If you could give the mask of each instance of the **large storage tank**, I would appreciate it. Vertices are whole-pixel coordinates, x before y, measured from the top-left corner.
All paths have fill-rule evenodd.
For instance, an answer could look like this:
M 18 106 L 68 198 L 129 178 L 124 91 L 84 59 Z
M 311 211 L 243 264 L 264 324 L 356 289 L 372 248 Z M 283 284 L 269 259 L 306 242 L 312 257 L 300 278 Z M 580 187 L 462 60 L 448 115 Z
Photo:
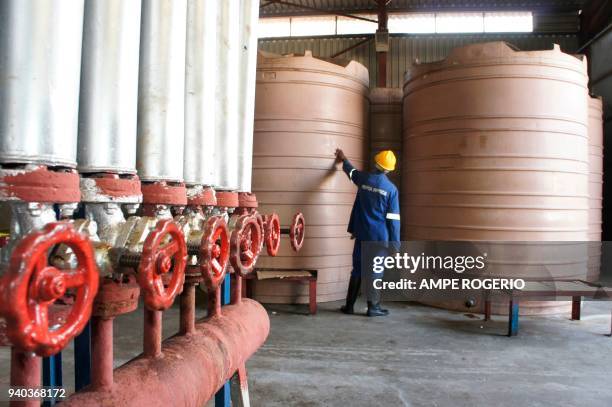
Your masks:
M 356 190 L 343 173 L 334 166 L 334 150 L 340 146 L 354 165 L 360 168 L 366 167 L 368 95 L 368 73 L 365 67 L 355 62 L 341 63 L 314 58 L 308 50 L 304 55 L 259 55 L 257 69 L 253 170 L 253 190 L 256 194 L 263 213 L 278 211 L 283 228 L 288 226 L 295 212 L 303 211 L 307 224 L 306 240 L 299 254 L 292 253 L 288 240 L 283 240 L 277 258 L 260 257 L 258 267 L 298 268 L 319 269 L 317 301 L 330 301 L 344 298 L 350 273 L 353 244 L 346 230 Z M 308 302 L 308 286 L 277 281 L 258 281 L 253 294 L 262 302 L 281 303 Z
M 371 168 L 374 166 L 373 161 L 375 154 L 383 150 L 392 150 L 398 159 L 396 170 L 388 174 L 389 178 L 399 189 L 401 184 L 401 162 L 402 140 L 402 102 L 403 96 L 402 89 L 398 88 L 373 88 L 370 93 L 370 159 L 369 163 Z
M 488 253 L 493 273 L 505 277 L 521 277 L 517 260 L 530 260 L 530 277 L 547 277 L 548 271 L 568 277 L 586 278 L 586 254 L 578 256 L 574 241 L 587 241 L 588 223 L 588 189 L 587 88 L 586 61 L 561 52 L 558 46 L 546 51 L 521 52 L 502 42 L 471 45 L 456 49 L 443 61 L 413 66 L 406 74 L 404 89 L 404 152 L 402 230 L 405 240 L 517 241 L 553 242 L 563 241 L 568 247 L 568 259 L 553 259 L 545 255 L 545 251 L 530 244 L 509 246 L 501 244 L 497 253 Z M 537 302 L 522 305 L 524 313 L 545 313 L 559 310 L 560 303 Z M 562 269 L 556 270 L 564 260 L 575 264 L 564 264 Z M 462 308 L 457 304 L 442 304 L 454 308 Z
M 602 207 L 603 167 L 603 122 L 602 99 L 595 97 L 589 97 L 588 124 L 589 154 L 589 219 L 588 240 L 594 242 L 600 241 L 602 232 Z M 590 243 L 589 248 L 588 279 L 594 281 L 598 279 L 600 273 L 601 253 L 600 245 Z

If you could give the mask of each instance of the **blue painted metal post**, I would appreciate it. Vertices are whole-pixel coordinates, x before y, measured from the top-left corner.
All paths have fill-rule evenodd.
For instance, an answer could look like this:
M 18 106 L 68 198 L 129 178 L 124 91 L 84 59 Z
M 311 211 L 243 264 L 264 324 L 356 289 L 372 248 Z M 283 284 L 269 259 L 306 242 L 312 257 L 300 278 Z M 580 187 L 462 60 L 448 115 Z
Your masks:
M 230 383 L 228 380 L 224 385 L 215 395 L 215 407 L 230 407 L 231 402 L 230 393 Z M 222 304 L 229 304 L 231 296 L 230 289 L 230 275 L 231 274 L 227 273 L 221 287 L 222 299 Z
M 508 332 L 508 336 L 515 336 L 518 334 L 519 324 L 519 303 L 517 299 L 511 299 L 509 303 L 509 319 Z
M 76 337 L 74 341 L 75 351 L 75 390 L 77 391 L 90 384 L 91 380 L 91 322 L 88 322 L 81 334 Z
M 62 356 L 61 352 L 60 352 L 50 357 L 43 358 L 43 386 L 55 387 L 56 388 L 62 387 Z M 56 404 L 56 400 L 45 400 L 43 403 L 43 407 L 48 407 L 52 406 Z

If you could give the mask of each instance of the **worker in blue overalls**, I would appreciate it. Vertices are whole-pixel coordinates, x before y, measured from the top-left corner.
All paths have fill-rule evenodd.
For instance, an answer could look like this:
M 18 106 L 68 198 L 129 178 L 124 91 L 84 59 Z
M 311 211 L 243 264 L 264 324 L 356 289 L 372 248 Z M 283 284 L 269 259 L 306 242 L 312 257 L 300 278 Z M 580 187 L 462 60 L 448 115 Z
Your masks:
M 356 300 L 360 290 L 362 275 L 362 242 L 379 242 L 381 247 L 387 248 L 392 241 L 395 249 L 399 249 L 400 233 L 400 220 L 398 191 L 396 187 L 385 175 L 396 168 L 396 158 L 393 152 L 389 150 L 379 152 L 375 157 L 376 170 L 372 172 L 363 172 L 356 169 L 350 163 L 341 149 L 336 149 L 336 163 L 343 163 L 343 170 L 357 187 L 357 193 L 349 221 L 348 231 L 355 240 L 352 258 L 353 264 L 347 295 L 346 303 L 340 310 L 347 314 L 353 314 Z M 365 289 L 368 307 L 367 316 L 383 316 L 388 315 L 389 311 L 380 307 L 380 292 L 371 286 L 374 278 L 382 278 L 382 272 L 367 282 Z M 371 265 L 366 265 L 364 269 L 371 273 Z

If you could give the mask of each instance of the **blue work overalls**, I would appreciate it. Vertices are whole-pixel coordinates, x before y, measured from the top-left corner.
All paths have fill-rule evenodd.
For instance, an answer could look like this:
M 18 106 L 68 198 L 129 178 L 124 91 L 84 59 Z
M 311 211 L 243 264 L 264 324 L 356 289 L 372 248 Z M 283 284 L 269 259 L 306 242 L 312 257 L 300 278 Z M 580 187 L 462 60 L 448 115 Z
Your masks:
M 360 277 L 362 269 L 361 248 L 361 242 L 382 242 L 381 251 L 388 246 L 388 242 L 393 242 L 395 249 L 399 249 L 400 233 L 400 218 L 398 192 L 396 187 L 383 172 L 378 171 L 371 173 L 356 170 L 347 159 L 343 161 L 343 170 L 358 189 L 349 222 L 348 231 L 355 237 L 355 243 L 353 251 L 353 264 L 352 277 Z

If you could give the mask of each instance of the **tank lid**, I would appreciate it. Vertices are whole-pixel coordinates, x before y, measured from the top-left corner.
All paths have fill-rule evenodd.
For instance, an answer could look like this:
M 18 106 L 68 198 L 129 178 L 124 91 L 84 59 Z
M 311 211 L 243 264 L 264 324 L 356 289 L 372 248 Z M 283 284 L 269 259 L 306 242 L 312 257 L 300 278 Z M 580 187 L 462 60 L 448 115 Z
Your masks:
M 544 65 L 548 63 L 556 65 L 563 64 L 570 68 L 587 75 L 586 59 L 585 55 L 573 55 L 562 52 L 558 44 L 554 44 L 553 49 L 549 50 L 521 51 L 515 46 L 504 41 L 491 42 L 471 44 L 453 49 L 445 59 L 429 63 L 420 63 L 416 60 L 404 75 L 405 83 L 425 74 L 455 66 L 462 66 L 481 65 L 487 63 L 505 63 L 540 64 Z
M 364 86 L 369 88 L 369 74 L 367 68 L 357 61 L 337 58 L 333 58 L 314 57 L 311 50 L 305 50 L 304 54 L 296 54 L 294 53 L 282 55 L 263 51 L 258 51 L 257 68 L 276 69 L 315 69 L 325 72 L 350 77 Z

